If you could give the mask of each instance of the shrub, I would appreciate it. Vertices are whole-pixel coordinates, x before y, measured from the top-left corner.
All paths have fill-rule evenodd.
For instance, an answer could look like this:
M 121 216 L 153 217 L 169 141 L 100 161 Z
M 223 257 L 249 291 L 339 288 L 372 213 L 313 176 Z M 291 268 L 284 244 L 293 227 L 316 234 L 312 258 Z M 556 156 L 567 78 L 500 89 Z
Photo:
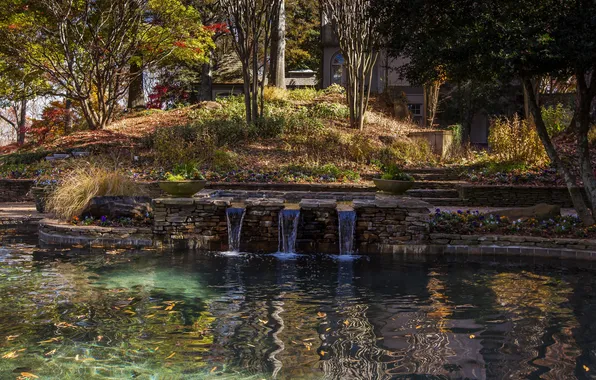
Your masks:
M 331 103 L 324 102 L 320 103 L 316 103 L 313 107 L 310 108 L 310 116 L 323 119 L 345 119 L 349 118 L 349 108 L 345 105 L 337 103 Z
M 522 120 L 516 115 L 512 119 L 504 118 L 494 119 L 489 134 L 489 146 L 492 152 L 502 161 L 509 162 L 524 163 L 528 165 L 543 165 L 549 161 L 541 141 L 534 127 Z
M 135 196 L 144 195 L 143 189 L 129 178 L 119 172 L 108 170 L 104 168 L 91 166 L 84 166 L 76 169 L 65 176 L 62 181 L 48 199 L 48 209 L 62 219 L 69 220 L 76 216 L 80 216 L 88 205 L 92 198 L 100 196 Z
M 238 155 L 231 151 L 219 149 L 214 151 L 212 162 L 212 170 L 220 172 L 228 172 L 237 169 L 238 165 Z
M 264 88 L 263 95 L 265 101 L 270 102 L 279 102 L 284 103 L 287 101 L 288 97 L 288 91 L 277 87 L 275 87 L 268 86 Z
M 382 165 L 387 166 L 394 164 L 402 166 L 414 165 L 415 166 L 423 166 L 431 164 L 436 164 L 437 158 L 432 151 L 430 144 L 426 139 L 418 138 L 412 139 L 402 139 L 396 140 L 389 146 L 382 149 L 379 154 Z
M 169 128 L 159 128 L 154 132 L 151 143 L 154 156 L 160 163 L 183 162 L 190 160 L 201 161 L 212 153 L 215 144 L 213 136 L 207 133 L 204 128 L 191 125 L 182 125 Z
M 356 133 L 349 138 L 347 150 L 348 152 L 349 159 L 355 162 L 362 163 L 369 162 L 375 153 L 376 149 L 371 140 L 365 134 L 361 133 Z
M 542 107 L 542 116 L 547 128 L 548 132 L 550 136 L 555 136 L 564 131 L 569 125 L 573 117 L 573 111 L 565 107 L 561 104 L 557 104 L 556 106 L 546 107 Z
M 309 102 L 314 100 L 321 94 L 316 88 L 308 87 L 309 88 L 304 88 L 292 90 L 287 92 L 287 96 L 289 100 L 300 101 L 305 101 Z
M 332 94 L 342 94 L 342 95 L 346 93 L 346 89 L 342 86 L 336 83 L 335 83 L 323 90 L 325 94 L 331 95 Z

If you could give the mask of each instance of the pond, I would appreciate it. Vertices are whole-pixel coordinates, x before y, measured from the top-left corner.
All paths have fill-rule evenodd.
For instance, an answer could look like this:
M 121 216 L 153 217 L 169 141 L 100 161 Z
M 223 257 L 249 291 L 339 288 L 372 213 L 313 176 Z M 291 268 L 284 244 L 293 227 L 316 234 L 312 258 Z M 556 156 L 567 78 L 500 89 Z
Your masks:
M 594 296 L 596 281 L 593 270 L 571 267 L 563 268 L 556 263 L 470 262 L 458 259 L 378 257 L 360 258 L 236 255 L 191 252 L 119 251 L 96 252 L 50 251 L 24 245 L 0 249 L 0 378 L 81 379 L 382 379 L 401 378 L 432 379 L 549 378 L 553 379 L 588 378 L 596 369 L 596 300 Z

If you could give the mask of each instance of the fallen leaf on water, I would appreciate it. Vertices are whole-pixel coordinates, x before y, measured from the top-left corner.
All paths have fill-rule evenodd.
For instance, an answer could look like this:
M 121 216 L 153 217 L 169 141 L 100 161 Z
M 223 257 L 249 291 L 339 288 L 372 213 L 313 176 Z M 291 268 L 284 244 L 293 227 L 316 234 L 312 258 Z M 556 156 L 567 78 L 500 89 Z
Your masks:
M 253 347 L 254 349 L 255 346 L 251 344 L 246 344 L 250 347 Z
M 469 337 L 470 339 L 474 339 L 475 337 L 474 333 L 473 335 L 472 333 Z
M 267 320 L 263 320 L 259 319 L 259 320 L 262 324 L 266 324 L 269 322 Z
M 44 354 L 44 356 L 50 356 L 56 353 L 57 350 L 55 349 L 52 350 Z
M 20 334 L 18 335 L 11 335 L 6 338 L 9 341 L 11 341 L 15 339 L 20 336 Z
M 175 304 L 172 304 L 168 306 L 165 308 L 165 311 L 169 311 L 173 310 L 173 309 L 175 306 Z
M 61 338 L 57 337 L 55 337 L 48 340 L 38 342 L 41 344 L 47 343 L 51 343 L 56 342 L 61 340 Z
M 323 318 L 326 317 L 326 313 L 322 312 L 318 312 L 317 314 L 319 318 Z
M 326 352 L 324 351 L 322 351 L 320 352 L 321 356 L 325 356 Z
M 316 338 L 308 338 L 306 339 L 302 340 L 305 342 L 306 342 L 314 340 Z
M 131 315 L 136 315 L 136 313 L 134 311 L 130 310 L 125 310 L 124 312 Z
M 156 314 L 154 314 L 146 316 L 147 319 L 153 318 L 155 315 Z
M 80 356 L 78 354 L 75 356 L 75 360 L 78 361 L 80 360 Z
M 211 373 L 215 372 L 217 370 L 217 366 L 216 366 L 212 368 L 210 372 Z
M 421 327 L 423 326 L 419 325 L 415 327 L 417 328 L 415 329 L 418 329 L 423 328 Z
M 342 323 L 346 326 L 349 326 L 350 322 L 347 320 L 346 320 Z
M 99 342 L 103 340 L 103 336 L 98 336 L 97 339 Z
M 163 307 L 161 306 L 154 306 L 150 307 L 150 309 L 160 309 Z
M 7 359 L 12 359 L 18 357 L 17 351 L 11 351 L 13 352 L 9 352 L 3 355 L 2 358 Z
M 325 331 L 327 332 L 331 330 L 331 328 L 327 328 Z
M 584 365 L 583 364 L 583 369 L 587 372 L 591 371 L 590 370 L 590 368 L 588 366 Z
M 166 360 L 171 358 L 175 356 L 177 354 L 174 352 L 170 354 L 166 359 Z
M 35 379 L 40 378 L 34 374 L 27 372 L 21 372 L 21 376 L 23 376 L 25 378 Z

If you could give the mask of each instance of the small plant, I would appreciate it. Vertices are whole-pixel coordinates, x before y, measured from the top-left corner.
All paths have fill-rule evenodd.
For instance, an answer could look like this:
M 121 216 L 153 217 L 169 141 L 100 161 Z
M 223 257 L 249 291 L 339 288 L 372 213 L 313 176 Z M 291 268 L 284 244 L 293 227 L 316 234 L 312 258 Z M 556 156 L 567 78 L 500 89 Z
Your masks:
M 204 180 L 204 176 L 203 176 L 198 168 L 198 165 L 195 163 L 190 162 L 190 163 L 179 164 L 175 166 L 171 173 L 166 173 L 166 180 L 169 182 L 175 182 L 197 180 Z
M 551 136 L 555 136 L 561 133 L 568 127 L 572 120 L 573 116 L 573 111 L 559 103 L 555 106 L 547 107 L 542 107 L 541 113 L 549 134 Z
M 381 179 L 385 180 L 408 181 L 414 181 L 414 178 L 410 175 L 402 171 L 400 167 L 394 164 L 384 167 L 384 172 L 381 177 Z
M 494 120 L 491 126 L 488 140 L 491 151 L 496 155 L 499 160 L 507 162 L 523 163 L 532 166 L 534 165 L 539 166 L 548 163 L 548 157 L 535 128 L 526 121 L 521 119 L 516 115 L 512 119 L 502 118 Z

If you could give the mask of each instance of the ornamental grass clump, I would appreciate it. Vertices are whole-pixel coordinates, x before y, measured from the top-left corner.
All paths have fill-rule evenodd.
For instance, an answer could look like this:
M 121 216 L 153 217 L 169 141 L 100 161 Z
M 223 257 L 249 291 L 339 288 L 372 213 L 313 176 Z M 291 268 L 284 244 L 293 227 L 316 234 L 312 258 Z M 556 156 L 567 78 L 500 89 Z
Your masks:
M 513 163 L 522 163 L 531 166 L 541 166 L 547 164 L 549 160 L 543 145 L 533 125 L 515 115 L 512 119 L 505 118 L 495 119 L 492 124 L 490 129 L 488 141 L 492 153 L 501 161 Z
M 101 167 L 89 166 L 84 166 L 76 169 L 66 175 L 56 189 L 49 198 L 47 206 L 49 211 L 55 214 L 59 219 L 70 220 L 74 217 L 79 217 L 84 211 L 94 197 L 103 196 L 140 196 L 145 195 L 144 190 L 134 181 L 118 171 L 110 170 Z

